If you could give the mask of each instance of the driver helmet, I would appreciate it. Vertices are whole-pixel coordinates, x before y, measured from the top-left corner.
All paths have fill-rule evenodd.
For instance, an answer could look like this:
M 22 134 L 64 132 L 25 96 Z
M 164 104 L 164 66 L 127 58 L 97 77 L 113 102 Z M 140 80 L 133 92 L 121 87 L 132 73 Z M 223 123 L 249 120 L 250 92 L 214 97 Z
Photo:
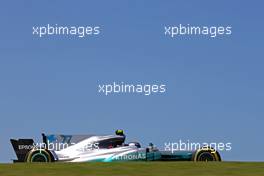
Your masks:
M 117 135 L 124 136 L 124 131 L 119 129 L 115 131 L 116 136 Z

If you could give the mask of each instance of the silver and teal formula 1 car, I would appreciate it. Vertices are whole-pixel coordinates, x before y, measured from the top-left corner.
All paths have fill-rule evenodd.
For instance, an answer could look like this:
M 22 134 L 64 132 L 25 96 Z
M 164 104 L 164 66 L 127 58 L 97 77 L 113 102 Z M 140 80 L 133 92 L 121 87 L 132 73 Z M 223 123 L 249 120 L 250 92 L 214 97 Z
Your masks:
M 48 135 L 42 134 L 43 142 L 39 144 L 35 143 L 33 139 L 10 139 L 18 159 L 13 162 L 86 162 L 95 161 L 102 162 L 125 161 L 221 161 L 221 158 L 218 152 L 213 149 L 208 147 L 204 147 L 195 151 L 174 151 L 173 153 L 169 151 L 161 151 L 152 144 L 144 148 L 137 142 L 125 143 L 125 136 L 122 130 L 117 130 L 115 135 Z

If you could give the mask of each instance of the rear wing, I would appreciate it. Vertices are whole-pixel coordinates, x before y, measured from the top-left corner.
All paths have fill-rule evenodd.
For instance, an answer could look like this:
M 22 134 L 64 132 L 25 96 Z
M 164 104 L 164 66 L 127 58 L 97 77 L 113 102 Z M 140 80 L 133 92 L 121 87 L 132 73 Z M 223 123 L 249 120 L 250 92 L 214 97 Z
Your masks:
M 17 160 L 13 160 L 13 162 L 24 162 L 27 154 L 33 147 L 34 149 L 34 140 L 32 139 L 17 139 L 19 140 L 14 139 L 10 139 L 10 141 L 16 154 L 17 158 Z
M 36 147 L 33 139 L 10 139 L 10 141 L 15 152 L 17 157 L 17 160 L 13 160 L 13 162 L 25 162 L 26 157 L 29 151 Z M 47 146 L 47 138 L 45 134 L 43 132 L 42 135 L 42 139 L 45 147 Z

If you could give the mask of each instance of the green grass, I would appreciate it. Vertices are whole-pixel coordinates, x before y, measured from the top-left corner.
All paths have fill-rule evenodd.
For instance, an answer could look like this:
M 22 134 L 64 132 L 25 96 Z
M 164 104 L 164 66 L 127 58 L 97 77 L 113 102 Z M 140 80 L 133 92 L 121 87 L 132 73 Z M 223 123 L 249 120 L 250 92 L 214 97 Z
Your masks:
M 184 162 L 125 162 L 123 163 L 53 163 L 45 164 L 39 163 L 31 164 L 33 163 L 9 164 L 0 164 L 0 175 L 3 176 L 45 176 L 106 176 L 114 175 L 115 176 L 170 176 L 174 175 L 181 176 L 197 176 L 195 175 L 204 176 L 221 176 L 225 175 L 234 176 L 247 176 L 251 175 L 258 176 L 264 175 L 264 162 L 210 162 L 206 163 Z

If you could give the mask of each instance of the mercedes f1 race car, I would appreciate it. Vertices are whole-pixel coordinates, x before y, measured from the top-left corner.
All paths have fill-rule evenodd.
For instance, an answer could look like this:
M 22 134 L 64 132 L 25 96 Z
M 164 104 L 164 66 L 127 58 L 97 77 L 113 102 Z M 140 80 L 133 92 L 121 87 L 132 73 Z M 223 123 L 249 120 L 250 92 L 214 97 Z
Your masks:
M 125 143 L 126 136 L 124 135 L 123 130 L 117 130 L 115 135 L 53 135 L 55 134 L 48 135 L 42 134 L 43 142 L 39 144 L 35 143 L 33 139 L 11 139 L 11 143 L 15 151 L 17 158 L 14 162 L 82 162 L 97 161 L 102 162 L 125 161 L 221 161 L 221 157 L 217 151 L 208 147 L 203 147 L 195 151 L 184 151 L 180 150 L 175 152 L 167 151 L 161 151 L 152 144 L 145 148 L 141 147 L 140 143 L 136 142 Z

